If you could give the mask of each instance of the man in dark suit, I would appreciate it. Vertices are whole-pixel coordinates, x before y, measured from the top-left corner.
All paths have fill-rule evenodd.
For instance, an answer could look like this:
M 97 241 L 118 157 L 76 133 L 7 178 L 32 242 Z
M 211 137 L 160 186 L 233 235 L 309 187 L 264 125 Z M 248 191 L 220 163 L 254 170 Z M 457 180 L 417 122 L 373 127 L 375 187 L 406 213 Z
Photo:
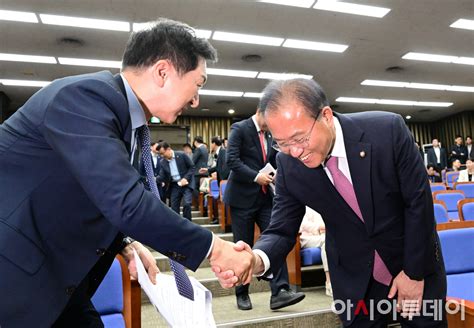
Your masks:
M 193 163 L 189 157 L 184 152 L 178 151 L 174 151 L 167 142 L 162 142 L 158 144 L 157 149 L 161 157 L 163 158 L 161 162 L 161 169 L 156 182 L 164 184 L 169 191 L 171 207 L 176 213 L 180 214 L 180 209 L 181 201 L 183 201 L 183 217 L 191 221 L 191 210 L 193 186 L 193 176 L 195 168 Z
M 135 272 L 132 249 L 139 251 L 152 281 L 158 272 L 153 256 L 139 243 L 123 239 L 126 235 L 143 242 L 194 271 L 208 255 L 211 263 L 221 263 L 242 273 L 245 264 L 230 257 L 233 244 L 225 242 L 205 229 L 183 219 L 165 205 L 151 192 L 146 190 L 137 172 L 131 164 L 134 152 L 149 146 L 140 144 L 146 140 L 138 137 L 137 131 L 146 131 L 147 120 L 154 116 L 170 124 L 187 106 L 198 107 L 198 90 L 206 81 L 206 60 L 215 60 L 216 52 L 206 40 L 197 38 L 189 25 L 161 18 L 150 28 L 132 34 L 124 51 L 121 74 L 115 76 L 106 71 L 97 73 L 62 78 L 37 92 L 14 114 L 0 126 L 0 284 L 0 294 L 3 300 L 0 309 L 0 326 L 10 328 L 29 327 L 104 327 L 90 300 L 118 252 L 122 252 L 129 264 L 131 273 Z M 248 265 L 253 258 L 247 256 L 241 260 Z
M 455 144 L 451 147 L 450 156 L 450 161 L 451 163 L 457 159 L 462 163 L 460 164 L 465 164 L 467 157 L 468 157 L 467 150 L 466 146 L 463 145 L 463 140 L 462 136 L 458 135 L 455 138 Z
M 209 155 L 208 150 L 206 146 L 203 142 L 203 138 L 201 136 L 197 136 L 194 138 L 193 145 L 194 147 L 192 160 L 195 166 L 194 179 L 195 177 L 194 184 L 194 195 L 197 199 L 199 192 L 200 181 L 201 177 L 205 177 L 208 175 L 200 173 L 200 169 L 208 167 L 208 163 Z
M 467 152 L 467 159 L 474 159 L 474 148 L 472 142 L 472 140 L 471 136 L 466 136 L 465 144 Z
M 268 227 L 270 220 L 273 197 L 273 193 L 269 185 L 273 180 L 273 175 L 259 172 L 268 162 L 275 168 L 275 150 L 271 147 L 272 143 L 271 135 L 267 132 L 262 114 L 258 111 L 252 117 L 232 125 L 229 137 L 227 152 L 227 164 L 231 171 L 229 177 L 223 201 L 230 206 L 230 212 L 232 220 L 232 230 L 235 242 L 241 240 L 250 245 L 253 244 L 255 223 L 263 231 Z M 287 267 L 283 264 L 270 283 L 272 291 L 270 307 L 274 310 L 297 303 L 304 298 L 304 293 L 296 293 L 289 288 Z M 250 310 L 252 306 L 248 293 L 249 285 L 242 285 L 235 288 L 238 308 L 242 310 Z
M 333 112 L 320 86 L 312 80 L 297 79 L 271 82 L 264 90 L 260 103 L 266 122 L 280 152 L 277 157 L 278 171 L 276 179 L 276 193 L 270 226 L 263 233 L 254 247 L 256 265 L 250 271 L 266 276 L 279 270 L 293 246 L 307 205 L 323 215 L 326 226 L 326 248 L 334 298 L 339 303 L 335 306 L 345 327 L 387 327 L 387 318 L 395 313 L 393 307 L 388 315 L 379 312 L 377 306 L 385 310 L 390 299 L 395 298 L 405 318 L 400 318 L 403 327 L 446 327 L 445 311 L 446 279 L 439 241 L 435 228 L 432 197 L 425 169 L 414 143 L 412 136 L 400 115 L 383 112 L 371 112 L 341 115 Z M 238 275 L 224 271 L 219 273 L 221 284 L 226 287 L 238 282 Z M 434 316 L 430 308 L 437 301 L 440 316 Z M 364 315 L 361 305 L 368 309 L 370 315 Z M 412 317 L 422 306 L 423 310 L 419 316 Z M 251 250 L 241 243 L 242 249 Z M 375 306 L 369 309 L 371 300 Z
M 436 169 L 440 171 L 447 168 L 447 158 L 446 149 L 440 146 L 438 139 L 434 138 L 432 141 L 432 148 L 428 150 L 427 154 L 427 158 L 428 164 L 435 165 Z
M 211 138 L 211 153 L 214 153 L 215 158 L 216 162 L 215 166 L 207 168 L 200 169 L 200 174 L 211 174 L 215 172 L 217 176 L 217 180 L 220 185 L 220 180 L 225 180 L 229 177 L 230 170 L 227 165 L 226 160 L 226 150 L 222 146 L 222 142 L 219 136 L 215 136 Z

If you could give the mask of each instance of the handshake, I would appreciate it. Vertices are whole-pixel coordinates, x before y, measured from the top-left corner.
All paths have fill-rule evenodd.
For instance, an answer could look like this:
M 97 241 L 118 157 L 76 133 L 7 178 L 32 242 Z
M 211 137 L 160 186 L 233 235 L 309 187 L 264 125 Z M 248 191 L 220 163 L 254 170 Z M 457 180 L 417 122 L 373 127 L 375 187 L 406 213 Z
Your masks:
M 216 236 L 214 236 L 214 244 L 211 252 L 209 258 L 212 270 L 218 279 L 220 284 L 223 288 L 231 288 L 242 284 L 243 285 L 250 283 L 253 274 L 261 274 L 264 270 L 264 264 L 260 257 L 253 252 L 249 245 L 242 241 L 235 243 L 227 242 Z

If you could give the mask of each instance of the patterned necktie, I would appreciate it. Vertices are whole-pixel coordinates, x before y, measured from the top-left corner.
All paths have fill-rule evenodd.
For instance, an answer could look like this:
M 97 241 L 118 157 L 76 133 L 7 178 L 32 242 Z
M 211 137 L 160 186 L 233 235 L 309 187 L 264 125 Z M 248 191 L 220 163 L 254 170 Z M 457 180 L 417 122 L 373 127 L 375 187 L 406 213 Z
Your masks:
M 264 142 L 265 142 L 264 136 L 264 132 L 265 131 L 261 130 L 259 132 L 259 138 L 262 150 L 263 160 L 264 165 L 266 162 L 266 155 L 265 146 Z M 266 185 L 262 185 L 262 190 L 265 195 L 267 191 L 267 187 Z
M 346 202 L 353 210 L 362 222 L 364 222 L 352 184 L 338 167 L 338 157 L 330 157 L 326 164 L 327 167 L 332 176 L 334 182 L 334 186 L 336 189 Z M 392 279 L 392 276 L 385 264 L 376 250 L 375 250 L 373 274 L 374 279 L 380 283 L 389 286 Z
M 149 187 L 153 194 L 160 200 L 160 197 L 157 186 L 155 182 L 154 174 L 153 172 L 151 155 L 149 147 L 150 147 L 150 136 L 148 128 L 145 124 L 137 129 L 138 133 L 138 140 L 141 146 L 141 151 L 142 161 L 144 165 L 146 173 L 147 181 Z M 179 294 L 189 299 L 194 301 L 194 293 L 192 285 L 190 280 L 186 273 L 184 268 L 181 264 L 170 259 L 170 265 L 172 270 L 174 274 L 175 280 Z

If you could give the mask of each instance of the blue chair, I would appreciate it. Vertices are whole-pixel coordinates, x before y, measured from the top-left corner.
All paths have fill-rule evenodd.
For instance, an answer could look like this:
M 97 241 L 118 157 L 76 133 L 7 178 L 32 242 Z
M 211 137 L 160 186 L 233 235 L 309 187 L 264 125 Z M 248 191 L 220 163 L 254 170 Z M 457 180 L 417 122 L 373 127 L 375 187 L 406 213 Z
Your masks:
M 456 182 L 454 185 L 454 189 L 456 190 L 460 190 L 464 192 L 466 198 L 473 198 L 474 200 L 474 182 Z
M 305 248 L 300 250 L 301 260 L 301 267 L 305 266 L 318 265 L 322 264 L 321 252 L 321 248 L 317 247 L 313 247 L 315 248 Z
M 457 229 L 438 231 L 447 275 L 447 296 L 454 297 L 467 300 L 474 301 L 474 241 L 474 228 L 465 228 L 461 229 Z
M 117 256 L 102 282 L 91 299 L 94 306 L 100 315 L 105 328 L 129 328 L 132 326 L 131 313 L 131 284 L 128 270 L 124 261 L 121 257 Z
M 446 185 L 443 183 L 430 183 L 431 192 L 433 192 L 441 190 L 446 190 Z
M 449 218 L 458 220 L 459 218 L 457 205 L 459 200 L 465 199 L 464 193 L 462 191 L 456 190 L 446 190 L 444 191 L 437 191 L 433 193 L 433 198 L 438 201 L 442 201 L 445 203 Z
M 458 209 L 460 221 L 474 221 L 474 199 L 465 199 L 458 202 Z
M 449 222 L 449 218 L 447 209 L 441 204 L 439 203 L 434 203 L 434 213 L 435 219 L 437 224 L 442 223 Z
M 448 187 L 453 188 L 454 183 L 456 182 L 459 176 L 459 171 L 449 171 L 451 172 L 446 172 L 446 181 L 445 181 Z
M 218 205 L 217 201 L 219 197 L 219 187 L 218 183 L 216 179 L 214 179 L 210 181 L 209 186 L 209 193 L 207 196 L 208 218 L 212 220 L 218 217 Z

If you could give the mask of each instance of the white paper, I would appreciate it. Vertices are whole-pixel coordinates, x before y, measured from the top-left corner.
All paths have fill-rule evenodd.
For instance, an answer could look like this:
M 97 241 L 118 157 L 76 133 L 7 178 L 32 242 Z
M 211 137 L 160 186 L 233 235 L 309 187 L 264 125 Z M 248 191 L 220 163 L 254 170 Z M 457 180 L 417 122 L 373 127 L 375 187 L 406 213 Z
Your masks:
M 274 179 L 276 176 L 276 171 L 274 167 L 269 163 L 268 163 L 258 172 L 260 173 L 269 174 L 273 176 Z M 273 182 L 269 184 L 269 185 L 274 195 L 275 193 L 275 186 L 274 182 Z
M 212 311 L 212 293 L 193 277 L 189 277 L 194 290 L 194 301 L 189 300 L 178 293 L 177 287 L 175 281 L 174 276 L 161 273 L 157 274 L 156 279 L 156 286 L 151 282 L 141 261 L 135 250 L 134 253 L 138 275 L 138 280 L 142 288 L 149 298 L 151 302 L 171 327 L 214 327 L 216 326 Z

